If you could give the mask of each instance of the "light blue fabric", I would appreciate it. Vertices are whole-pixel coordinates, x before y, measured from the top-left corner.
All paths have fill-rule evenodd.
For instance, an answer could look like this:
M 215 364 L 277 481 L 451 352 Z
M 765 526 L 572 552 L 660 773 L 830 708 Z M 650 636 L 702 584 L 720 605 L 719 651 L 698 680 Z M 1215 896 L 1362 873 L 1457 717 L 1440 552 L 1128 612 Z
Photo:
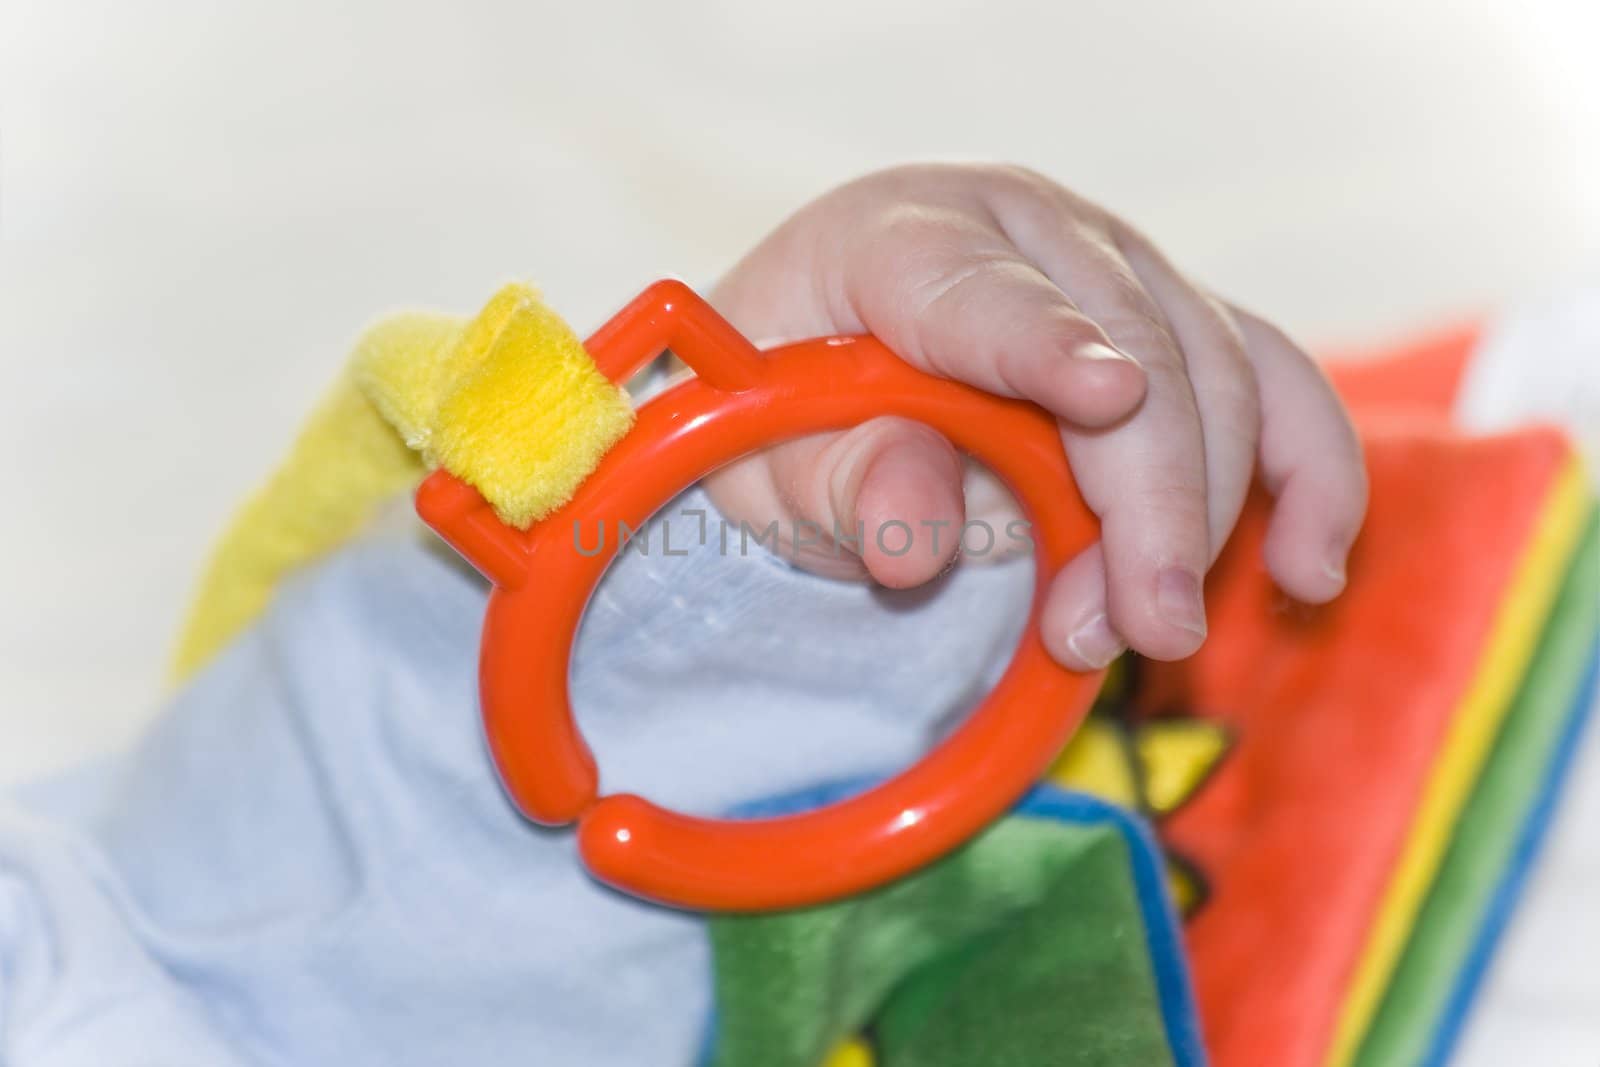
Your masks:
M 0 1062 L 8 1067 L 250 1065 L 689 1065 L 711 1005 L 707 948 L 696 917 L 639 903 L 595 885 L 580 869 L 570 832 L 539 829 L 520 819 L 501 794 L 482 744 L 475 692 L 476 647 L 485 591 L 480 581 L 420 536 L 394 533 L 365 540 L 290 584 L 263 621 L 176 698 L 147 736 L 123 757 L 0 799 Z M 625 555 L 591 603 L 573 669 L 573 695 L 610 792 L 624 787 L 689 811 L 714 812 L 823 781 L 880 775 L 910 761 L 989 687 L 1015 641 L 1032 587 L 1027 565 L 961 566 L 930 588 L 899 594 L 802 575 L 756 549 L 746 558 L 683 537 L 688 520 L 668 508 L 674 549 L 689 541 L 687 556 Z

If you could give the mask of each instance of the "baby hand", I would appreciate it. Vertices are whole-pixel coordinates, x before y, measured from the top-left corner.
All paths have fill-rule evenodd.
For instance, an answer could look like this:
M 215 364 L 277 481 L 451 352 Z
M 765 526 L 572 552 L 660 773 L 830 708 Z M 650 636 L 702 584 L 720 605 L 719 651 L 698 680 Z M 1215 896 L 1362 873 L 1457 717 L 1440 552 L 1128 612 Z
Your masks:
M 1102 524 L 1102 540 L 1063 568 L 1050 589 L 1042 618 L 1044 642 L 1060 663 L 1079 669 L 1102 667 L 1127 647 L 1161 660 L 1194 653 L 1206 635 L 1202 580 L 1237 520 L 1256 467 L 1275 502 L 1265 547 L 1266 565 L 1281 589 L 1304 602 L 1325 602 L 1343 589 L 1345 558 L 1364 516 L 1367 483 L 1358 442 L 1335 394 L 1309 357 L 1269 323 L 1220 301 L 1178 272 L 1146 238 L 1118 219 L 1037 174 L 1011 167 L 919 164 L 876 173 L 830 192 L 789 219 L 738 264 L 712 293 L 717 308 L 756 342 L 833 333 L 873 333 L 913 366 L 1004 396 L 1027 398 L 1056 415 L 1078 487 Z M 958 549 L 954 534 L 895 556 L 880 549 L 870 532 L 895 519 L 917 530 L 956 531 L 983 503 L 965 491 L 963 464 L 951 445 L 928 427 L 884 417 L 847 431 L 790 442 L 725 468 L 706 483 L 715 502 L 732 521 L 813 523 L 822 530 L 870 531 L 859 546 L 847 543 L 801 554 L 802 563 L 829 574 L 862 573 L 895 588 L 920 584 L 943 570 Z

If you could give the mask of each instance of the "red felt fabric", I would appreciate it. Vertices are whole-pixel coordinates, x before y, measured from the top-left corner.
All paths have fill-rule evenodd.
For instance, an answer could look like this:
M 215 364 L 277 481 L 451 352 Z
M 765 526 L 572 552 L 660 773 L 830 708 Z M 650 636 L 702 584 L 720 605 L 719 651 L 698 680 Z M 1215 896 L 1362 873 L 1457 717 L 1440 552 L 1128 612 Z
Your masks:
M 1316 609 L 1289 603 L 1273 586 L 1260 559 L 1267 501 L 1257 493 L 1207 584 L 1213 638 L 1190 661 L 1148 665 L 1139 700 L 1145 714 L 1178 709 L 1229 723 L 1238 739 L 1224 763 L 1192 801 L 1163 824 L 1164 836 L 1210 880 L 1211 898 L 1189 924 L 1188 939 L 1208 1045 L 1218 1067 L 1312 1067 L 1323 1062 L 1344 997 L 1395 867 L 1433 762 L 1477 667 L 1490 629 L 1548 494 L 1571 454 L 1561 433 L 1543 429 L 1475 440 L 1452 434 L 1443 418 L 1463 366 L 1465 334 L 1405 352 L 1400 359 L 1337 371 L 1335 377 L 1359 409 L 1371 478 L 1370 516 L 1350 560 L 1350 586 L 1335 603 Z
M 1405 344 L 1376 351 L 1351 350 L 1329 354 L 1329 376 L 1345 401 L 1356 412 L 1401 411 L 1447 417 L 1456 397 L 1469 358 L 1482 332 L 1478 323 L 1464 323 L 1433 332 Z

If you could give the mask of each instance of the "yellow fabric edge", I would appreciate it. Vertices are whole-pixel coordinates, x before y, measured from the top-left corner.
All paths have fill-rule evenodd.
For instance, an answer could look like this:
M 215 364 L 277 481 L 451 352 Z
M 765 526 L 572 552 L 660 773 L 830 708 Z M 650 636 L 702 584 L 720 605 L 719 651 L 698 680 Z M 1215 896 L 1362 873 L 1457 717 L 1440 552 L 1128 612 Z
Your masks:
M 528 285 L 506 284 L 473 319 L 409 311 L 385 318 L 362 333 L 344 370 L 303 426 L 285 458 L 228 524 L 204 567 L 172 656 L 169 678 L 178 683 L 199 669 L 260 615 L 288 573 L 336 548 L 360 531 L 383 501 L 413 488 L 429 469 L 441 465 L 479 490 L 504 522 L 522 529 L 564 503 L 632 424 L 635 415 L 627 391 L 605 378 L 570 328 Z
M 419 459 L 358 391 L 349 375 L 343 373 L 316 408 L 282 462 L 237 511 L 214 546 L 201 573 L 169 663 L 169 681 L 183 681 L 211 659 L 262 612 L 285 576 L 307 560 L 327 553 L 353 536 L 369 519 L 378 502 L 411 488 L 425 471 Z
M 837 1047 L 824 1062 L 823 1067 L 873 1067 L 875 1059 L 868 1045 L 859 1039 L 852 1039 Z
M 1589 506 L 1587 481 L 1581 460 L 1575 455 L 1559 474 L 1536 523 L 1533 539 L 1520 560 L 1509 592 L 1493 624 L 1471 685 L 1457 706 L 1447 738 L 1430 773 L 1398 866 L 1392 875 L 1343 1004 L 1325 1063 L 1330 1067 L 1348 1067 L 1377 1010 L 1425 896 L 1438 871 L 1460 811 L 1477 780 L 1499 728 L 1535 652 L 1543 627 L 1580 540 Z

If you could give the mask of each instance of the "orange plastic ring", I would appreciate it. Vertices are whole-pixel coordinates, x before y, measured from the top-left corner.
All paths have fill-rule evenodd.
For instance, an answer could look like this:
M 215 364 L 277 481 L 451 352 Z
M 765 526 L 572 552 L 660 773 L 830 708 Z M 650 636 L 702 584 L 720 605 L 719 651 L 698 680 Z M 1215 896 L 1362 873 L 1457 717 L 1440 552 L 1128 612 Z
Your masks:
M 1097 537 L 1097 525 L 1075 489 L 1055 421 L 1044 410 L 920 373 L 871 337 L 823 337 L 761 353 L 686 286 L 668 280 L 650 287 L 586 343 L 601 370 L 618 383 L 668 347 L 698 373 L 641 406 L 636 423 L 560 511 L 524 532 L 502 524 L 476 491 L 442 470 L 427 478 L 416 497 L 419 515 L 493 582 L 482 635 L 479 689 L 488 741 L 506 790 L 528 818 L 552 826 L 579 821 L 580 854 L 595 876 L 616 888 L 667 904 L 705 910 L 761 910 L 814 904 L 859 892 L 909 873 L 959 845 L 1006 811 L 1042 774 L 1089 710 L 1100 676 L 1070 672 L 1049 657 L 1037 632 L 1042 593 L 1060 566 Z M 688 817 L 627 794 L 600 797 L 597 768 L 571 712 L 567 678 L 572 647 L 587 600 L 617 551 L 617 539 L 591 556 L 574 549 L 573 522 L 624 522 L 635 529 L 678 493 L 721 465 L 784 439 L 846 427 L 887 414 L 925 423 L 989 466 L 1015 492 L 1032 527 L 1038 580 L 1028 625 L 1004 677 L 969 719 L 914 767 L 861 794 L 813 812 L 742 822 Z

